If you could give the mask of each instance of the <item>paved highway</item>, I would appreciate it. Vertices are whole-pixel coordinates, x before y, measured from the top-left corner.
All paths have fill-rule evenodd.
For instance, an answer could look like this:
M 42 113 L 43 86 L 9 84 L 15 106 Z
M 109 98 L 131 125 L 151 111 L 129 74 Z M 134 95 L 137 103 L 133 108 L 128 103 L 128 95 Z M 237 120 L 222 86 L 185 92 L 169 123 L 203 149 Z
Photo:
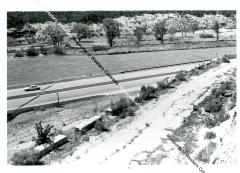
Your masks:
M 109 78 L 105 76 L 90 78 L 86 79 L 48 84 L 40 86 L 42 91 L 25 92 L 23 88 L 20 88 L 8 90 L 8 112 L 11 112 L 21 107 L 21 109 L 43 105 L 55 103 L 57 102 L 57 96 L 56 92 L 60 93 L 59 94 L 60 102 L 101 95 L 117 94 L 122 92 L 117 86 L 111 82 Z M 156 84 L 156 82 L 172 76 L 177 72 L 181 70 L 188 70 L 194 67 L 199 65 L 201 63 L 192 63 L 194 64 L 189 64 L 174 66 L 167 67 L 155 69 L 133 72 L 122 74 L 114 75 L 114 78 L 118 80 L 123 87 L 128 91 L 135 91 L 139 89 L 143 84 L 149 85 L 150 84 Z

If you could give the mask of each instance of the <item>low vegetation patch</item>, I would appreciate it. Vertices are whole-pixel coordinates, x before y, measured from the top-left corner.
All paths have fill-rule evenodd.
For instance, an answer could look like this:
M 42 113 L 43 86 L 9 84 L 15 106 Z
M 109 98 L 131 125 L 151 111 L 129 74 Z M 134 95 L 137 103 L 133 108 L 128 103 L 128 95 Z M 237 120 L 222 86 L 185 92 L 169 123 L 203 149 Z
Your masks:
M 112 114 L 116 116 L 120 116 L 118 117 L 123 118 L 130 116 L 132 116 L 136 115 L 134 113 L 134 107 L 136 106 L 135 102 L 132 101 L 126 98 L 121 98 L 120 100 L 114 103 L 112 101 L 111 104 Z
M 229 57 L 225 56 L 222 58 L 223 63 L 230 63 Z
M 33 47 L 29 47 L 26 52 L 27 52 L 27 55 L 30 56 L 38 56 L 39 54 L 38 50 L 37 50 Z
M 109 46 L 105 45 L 93 45 L 92 47 L 93 51 L 102 51 L 110 49 L 109 48 Z
M 53 51 L 55 55 L 66 55 L 66 51 L 65 53 L 64 48 L 60 47 L 61 46 L 57 46 L 53 48 L 55 49 Z
M 136 102 L 140 103 L 144 101 L 150 100 L 154 98 L 157 98 L 158 96 L 157 92 L 157 88 L 156 88 L 152 86 L 147 86 L 147 88 L 144 84 L 141 88 L 140 93 L 141 94 L 137 97 L 135 99 Z
M 200 38 L 214 38 L 214 35 L 212 34 L 205 33 L 201 33 L 200 36 Z
M 212 139 L 216 138 L 216 134 L 213 132 L 207 132 L 204 138 L 205 139 Z
M 220 87 L 212 89 L 211 92 L 210 96 L 208 96 L 199 104 L 204 107 L 206 112 L 212 113 L 216 113 L 222 110 L 223 105 L 225 96 L 227 94 L 227 90 L 228 92 L 232 92 L 230 91 L 233 90 L 234 86 L 233 82 L 229 81 L 225 81 L 227 82 L 222 82 L 220 83 Z
M 48 53 L 48 51 L 47 47 L 41 46 L 40 50 L 43 55 L 47 55 Z
M 24 57 L 24 53 L 21 51 L 15 51 L 14 56 L 17 57 Z
M 103 121 L 98 120 L 98 121 L 95 122 L 94 128 L 99 131 L 102 132 L 106 132 L 104 131 L 108 132 L 109 131 L 108 127 L 107 129 Z
M 166 80 L 162 80 L 164 81 L 157 82 L 158 91 L 159 90 L 161 90 L 171 88 L 170 82 L 169 84 Z
M 204 107 L 206 112 L 211 113 L 216 113 L 220 111 L 221 111 L 223 104 L 223 102 L 221 98 L 218 98 L 214 96 L 210 96 L 205 99 L 205 103 Z
M 43 164 L 40 160 L 40 156 L 38 152 L 33 150 L 34 149 L 26 149 L 28 150 L 23 150 L 14 154 L 11 159 L 12 164 L 15 165 L 43 165 Z
M 187 80 L 186 75 L 187 77 L 187 72 L 185 71 L 181 71 L 175 76 L 175 80 L 178 81 L 186 81 Z
M 217 146 L 216 144 L 217 143 L 211 142 L 207 145 L 209 146 L 207 146 L 199 152 L 197 158 L 198 160 L 203 162 L 205 163 L 209 163 L 210 159 L 210 157 L 213 153 Z

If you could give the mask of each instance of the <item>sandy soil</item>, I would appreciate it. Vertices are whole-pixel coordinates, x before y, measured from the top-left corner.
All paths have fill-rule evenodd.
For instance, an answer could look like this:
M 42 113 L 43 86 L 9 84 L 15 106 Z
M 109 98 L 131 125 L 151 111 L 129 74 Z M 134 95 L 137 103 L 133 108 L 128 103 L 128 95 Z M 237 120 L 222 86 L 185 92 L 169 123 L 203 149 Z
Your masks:
M 137 116 L 124 119 L 124 120 L 116 124 L 111 128 L 111 132 L 103 133 L 100 135 L 90 137 L 89 142 L 82 143 L 72 155 L 67 157 L 60 163 L 56 162 L 51 164 L 55 165 L 68 163 L 70 164 L 87 165 L 89 164 L 94 165 L 99 164 L 104 165 L 130 167 L 141 164 L 147 164 L 182 163 L 191 164 L 187 158 L 181 153 L 178 150 L 166 137 L 167 134 L 171 134 L 172 130 L 176 129 L 181 125 L 184 118 L 190 115 L 193 107 L 192 104 L 197 104 L 202 100 L 215 85 L 229 78 L 229 75 L 236 66 L 236 60 L 232 60 L 230 64 L 223 64 L 206 72 L 199 76 L 194 76 L 187 82 L 185 82 L 163 95 L 159 99 L 150 102 L 137 111 Z M 183 143 L 177 143 L 182 147 Z M 218 155 L 222 153 L 219 151 Z

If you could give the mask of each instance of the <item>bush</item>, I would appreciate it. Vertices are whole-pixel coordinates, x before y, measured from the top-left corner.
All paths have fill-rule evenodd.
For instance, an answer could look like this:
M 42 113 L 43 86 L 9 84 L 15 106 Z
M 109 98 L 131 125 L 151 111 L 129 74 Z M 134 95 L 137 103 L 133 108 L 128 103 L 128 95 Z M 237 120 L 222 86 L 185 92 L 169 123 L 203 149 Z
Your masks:
M 198 69 L 196 68 L 192 69 L 191 69 L 189 73 L 191 75 L 198 75 L 199 73 Z
M 225 113 L 224 109 L 223 111 L 222 109 L 220 112 L 214 115 L 214 119 L 215 121 L 214 126 L 216 126 L 229 119 L 230 118 L 229 114 Z
M 54 47 L 54 54 L 57 55 L 66 55 L 66 53 L 62 47 L 58 46 Z
M 216 138 L 216 134 L 213 132 L 207 132 L 204 138 L 205 139 L 212 139 Z
M 226 54 L 222 57 L 225 57 L 231 59 L 235 59 L 236 58 L 236 54 Z
M 33 47 L 29 47 L 26 52 L 27 52 L 27 55 L 30 56 L 38 56 L 39 52 Z
M 152 86 L 147 86 L 147 88 L 144 84 L 141 88 L 140 95 L 139 97 L 135 99 L 136 101 L 140 103 L 141 102 L 145 100 L 150 100 L 157 97 L 156 93 L 157 89 Z
M 175 76 L 175 80 L 178 81 L 186 81 L 187 80 L 186 77 L 186 72 L 185 71 L 181 71 Z
M 167 81 L 159 81 L 161 82 L 157 82 L 158 89 L 160 90 L 169 88 L 169 83 L 168 85 Z
M 213 113 L 219 112 L 222 108 L 223 104 L 223 103 L 220 98 L 212 97 L 210 97 L 210 98 L 204 107 L 206 111 L 206 112 Z
M 110 130 L 108 129 L 107 129 L 102 121 L 98 120 L 98 122 L 97 120 L 94 126 L 95 129 L 101 132 L 108 131 Z
M 37 132 L 37 137 L 33 137 L 32 140 L 35 141 L 36 145 L 40 145 L 48 143 L 51 143 L 52 142 L 51 138 L 53 135 L 53 133 L 51 131 L 53 127 L 53 125 L 46 124 L 48 125 L 43 128 L 41 122 L 41 120 L 39 123 L 35 123 L 35 127 L 34 127 Z
M 215 87 L 213 90 L 212 88 L 211 94 L 212 92 L 212 96 L 213 94 L 215 98 L 216 96 L 216 98 L 220 96 L 224 96 L 226 92 L 224 89 L 220 88 L 216 89 Z
M 33 149 L 29 149 L 27 150 L 23 150 L 17 153 L 14 153 L 13 158 L 12 156 L 11 160 L 14 166 L 15 165 L 42 165 L 43 163 L 39 161 L 40 157 L 39 153 L 33 150 Z
M 198 110 L 199 112 L 199 107 L 197 105 L 193 105 L 193 111 L 197 112 Z
M 201 33 L 200 36 L 200 38 L 214 38 L 214 35 L 213 34 Z
M 213 153 L 217 146 L 216 143 L 210 142 L 207 147 L 206 147 L 199 152 L 197 158 L 199 160 L 203 162 L 208 163 L 210 161 L 210 157 Z
M 15 51 L 15 52 L 14 56 L 17 57 L 24 57 L 24 53 L 21 51 Z
M 99 51 L 108 50 L 109 48 L 109 46 L 105 45 L 93 45 L 92 47 L 93 51 Z
M 130 100 L 125 98 L 121 98 L 120 100 L 114 103 L 112 101 L 111 104 L 112 114 L 117 116 L 121 116 L 119 117 L 123 118 L 127 116 L 134 116 L 134 112 L 132 107 L 136 105 L 135 104 L 134 102 Z
M 225 63 L 230 63 L 229 57 L 227 56 L 223 56 L 222 58 L 222 62 Z
M 16 45 L 15 40 L 15 39 L 8 36 L 7 39 L 7 47 L 14 46 Z
M 221 84 L 219 88 L 216 88 L 212 89 L 211 93 L 216 97 L 223 96 L 226 94 L 227 90 L 232 90 L 233 88 L 233 83 L 229 81 L 225 81 L 227 82 L 221 82 Z
M 40 51 L 41 51 L 43 55 L 47 55 L 48 54 L 48 50 L 47 47 L 41 46 Z

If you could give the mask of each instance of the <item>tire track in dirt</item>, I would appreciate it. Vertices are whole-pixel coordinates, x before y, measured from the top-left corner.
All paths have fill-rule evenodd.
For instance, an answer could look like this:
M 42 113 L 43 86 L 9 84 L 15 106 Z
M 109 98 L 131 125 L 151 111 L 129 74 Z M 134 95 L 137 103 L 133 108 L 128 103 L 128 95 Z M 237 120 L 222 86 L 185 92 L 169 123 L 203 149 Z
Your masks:
M 101 161 L 100 164 L 104 163 L 105 161 L 110 160 L 108 159 L 115 155 L 119 152 L 125 149 L 130 145 L 136 140 L 136 138 L 140 137 L 140 136 L 143 132 L 145 130 L 150 127 L 150 125 L 146 123 L 146 125 L 145 123 L 146 127 L 137 131 L 137 135 L 133 136 L 127 143 L 126 141 L 126 144 L 122 146 L 122 149 L 117 149 L 107 157 L 105 157 L 104 161 Z

